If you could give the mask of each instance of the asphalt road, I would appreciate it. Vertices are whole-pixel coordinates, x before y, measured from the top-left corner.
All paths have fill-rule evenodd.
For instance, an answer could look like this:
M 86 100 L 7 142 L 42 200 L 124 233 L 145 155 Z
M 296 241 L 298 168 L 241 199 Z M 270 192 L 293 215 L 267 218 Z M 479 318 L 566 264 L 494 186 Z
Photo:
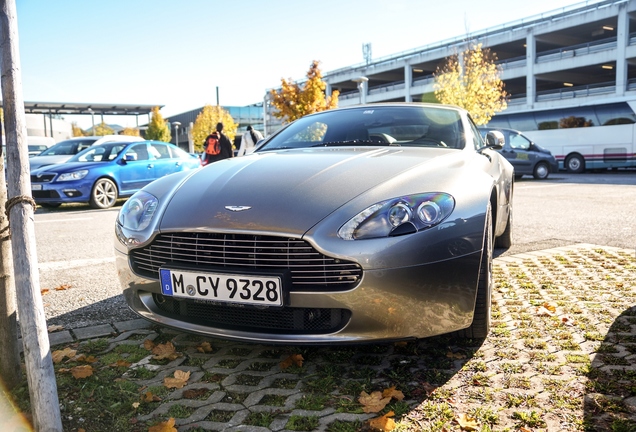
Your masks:
M 56 209 L 36 209 L 35 225 L 41 288 L 45 290 L 43 300 L 48 323 L 74 328 L 135 318 L 123 301 L 114 264 L 113 244 L 114 234 L 113 226 L 120 206 L 107 210 L 94 210 L 85 205 L 64 205 Z M 495 250 L 495 256 L 501 256 L 580 243 L 587 243 L 631 249 L 636 249 L 636 171 L 610 171 L 608 172 L 573 175 L 563 173 L 553 174 L 548 180 L 538 181 L 527 176 L 516 182 L 514 194 L 514 245 L 508 250 Z

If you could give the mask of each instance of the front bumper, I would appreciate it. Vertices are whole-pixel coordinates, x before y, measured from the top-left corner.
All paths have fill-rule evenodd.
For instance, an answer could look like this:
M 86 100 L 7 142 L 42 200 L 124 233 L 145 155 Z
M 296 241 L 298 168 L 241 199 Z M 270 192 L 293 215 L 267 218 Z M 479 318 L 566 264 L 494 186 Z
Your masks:
M 471 324 L 474 310 L 481 251 L 440 261 L 405 267 L 364 270 L 362 279 L 356 288 L 339 292 L 302 292 L 290 290 L 287 304 L 282 308 L 255 307 L 224 304 L 201 309 L 195 314 L 190 314 L 191 307 L 183 300 L 168 299 L 172 302 L 182 302 L 178 307 L 162 308 L 161 287 L 158 280 L 141 277 L 131 270 L 128 254 L 116 249 L 116 263 L 125 298 L 130 308 L 142 317 L 159 324 L 181 330 L 221 338 L 269 343 L 302 344 L 330 344 L 412 339 L 434 336 L 466 328 Z M 333 325 L 323 331 L 304 327 L 309 319 L 328 313 Z M 271 322 L 281 311 L 292 312 L 291 319 L 298 327 L 289 329 L 277 328 Z M 241 319 L 241 323 L 221 323 L 215 314 L 231 310 Z
M 92 188 L 92 181 L 69 181 L 67 182 L 60 182 L 40 183 L 32 182 L 32 196 L 37 203 L 58 203 L 85 202 L 89 201 Z

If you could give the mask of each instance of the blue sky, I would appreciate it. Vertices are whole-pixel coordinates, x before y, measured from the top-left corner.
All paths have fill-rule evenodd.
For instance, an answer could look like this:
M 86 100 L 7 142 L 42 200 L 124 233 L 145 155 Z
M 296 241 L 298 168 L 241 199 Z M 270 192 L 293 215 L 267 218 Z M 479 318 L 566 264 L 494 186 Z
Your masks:
M 321 61 L 321 69 L 325 72 L 362 62 L 362 44 L 371 42 L 374 59 L 533 16 L 583 3 L 570 0 L 535 0 L 531 2 L 516 2 L 508 0 L 445 0 L 324 0 L 320 1 L 244 0 L 185 0 L 177 1 L 155 0 L 16 0 L 17 8 L 23 93 L 25 101 L 91 103 L 150 104 L 165 105 L 161 113 L 166 117 L 216 102 L 216 89 L 218 85 L 220 104 L 241 106 L 261 101 L 267 89 L 279 86 L 281 78 L 302 79 L 314 59 Z M 134 118 L 108 117 L 105 122 L 134 127 Z M 82 127 L 90 127 L 90 116 L 67 117 Z

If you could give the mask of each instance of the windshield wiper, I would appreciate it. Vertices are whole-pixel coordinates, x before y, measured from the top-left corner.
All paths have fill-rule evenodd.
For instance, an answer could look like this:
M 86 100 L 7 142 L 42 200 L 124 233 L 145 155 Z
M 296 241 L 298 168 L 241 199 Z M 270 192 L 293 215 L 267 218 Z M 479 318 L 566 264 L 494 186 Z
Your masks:
M 324 142 L 313 145 L 310 147 L 320 147 L 343 146 L 353 146 L 361 144 L 379 145 L 377 146 L 384 144 L 379 142 L 370 140 L 361 140 L 357 139 L 355 140 L 331 141 Z

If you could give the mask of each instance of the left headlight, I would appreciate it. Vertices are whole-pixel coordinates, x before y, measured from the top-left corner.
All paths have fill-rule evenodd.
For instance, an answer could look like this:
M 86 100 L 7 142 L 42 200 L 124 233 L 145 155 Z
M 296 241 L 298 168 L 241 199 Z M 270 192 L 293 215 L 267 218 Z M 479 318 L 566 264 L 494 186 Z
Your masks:
M 455 205 L 454 197 L 445 193 L 424 193 L 396 198 L 377 203 L 360 212 L 341 227 L 338 232 L 339 237 L 345 240 L 352 240 L 378 238 L 392 236 L 403 235 L 417 232 L 439 224 L 451 214 Z
M 73 172 L 61 174 L 57 179 L 57 181 L 67 181 L 78 180 L 83 179 L 87 175 L 89 171 L 87 170 L 81 170 Z
M 134 231 L 142 231 L 149 225 L 155 213 L 158 203 L 158 199 L 154 196 L 144 191 L 139 191 L 126 201 L 119 212 L 118 221 L 122 227 Z

